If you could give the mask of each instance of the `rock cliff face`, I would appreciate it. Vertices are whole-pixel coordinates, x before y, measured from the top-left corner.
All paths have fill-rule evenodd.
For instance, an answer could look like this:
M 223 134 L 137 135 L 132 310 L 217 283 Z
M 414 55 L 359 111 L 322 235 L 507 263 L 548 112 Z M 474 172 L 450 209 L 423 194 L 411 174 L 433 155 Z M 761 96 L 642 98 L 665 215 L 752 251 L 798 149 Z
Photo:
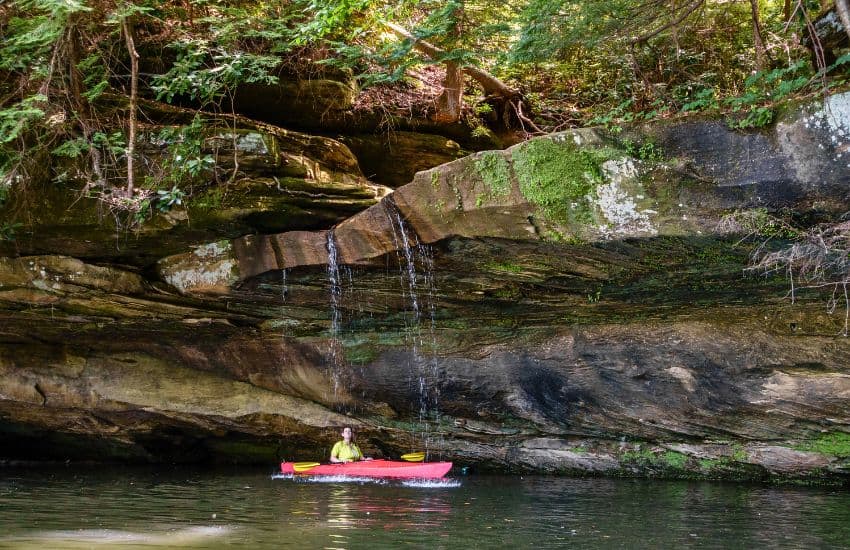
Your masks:
M 781 213 L 800 227 L 838 220 L 850 207 L 850 94 L 844 94 L 788 110 L 770 130 L 748 134 L 731 131 L 721 122 L 675 122 L 631 128 L 615 139 L 598 130 L 578 130 L 532 140 L 503 151 L 481 152 L 422 172 L 387 196 L 344 162 L 346 147 L 328 140 L 321 150 L 336 151 L 333 163 L 305 153 L 299 166 L 314 166 L 298 173 L 261 152 L 255 170 L 234 186 L 251 186 L 251 207 L 216 208 L 217 217 L 203 218 L 190 205 L 148 240 L 129 234 L 130 251 L 116 255 L 103 227 L 80 239 L 61 218 L 43 220 L 0 261 L 0 446 L 8 459 L 229 460 L 274 463 L 278 458 L 321 459 L 342 424 L 354 424 L 368 453 L 390 456 L 425 447 L 432 456 L 493 470 L 762 479 L 793 477 L 847 481 L 850 453 L 850 346 L 844 336 L 844 307 L 829 310 L 818 291 L 802 291 L 791 305 L 785 275 L 745 272 L 754 246 L 782 247 L 790 236 L 776 230 L 771 215 Z M 304 215 L 286 215 L 293 196 Z

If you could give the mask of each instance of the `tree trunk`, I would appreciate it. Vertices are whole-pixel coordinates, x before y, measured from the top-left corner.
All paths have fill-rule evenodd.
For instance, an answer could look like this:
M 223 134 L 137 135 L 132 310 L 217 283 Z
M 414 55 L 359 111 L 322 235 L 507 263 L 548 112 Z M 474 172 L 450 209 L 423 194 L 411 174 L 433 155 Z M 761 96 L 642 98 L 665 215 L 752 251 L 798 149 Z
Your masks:
M 759 0 L 750 0 L 753 28 L 753 35 L 756 58 L 756 67 L 760 72 L 765 66 L 765 61 L 767 54 L 763 39 L 759 14 Z
M 485 94 L 489 95 L 516 96 L 519 92 L 507 86 L 494 76 L 476 67 L 466 66 L 461 69 L 463 73 L 474 79 L 484 90 Z M 384 24 L 398 35 L 414 42 L 414 47 L 433 59 L 436 59 L 446 53 L 442 49 L 435 46 L 426 41 L 417 38 L 404 28 L 391 22 L 385 22 Z
M 443 89 L 437 100 L 438 118 L 441 122 L 455 122 L 460 119 L 462 110 L 463 72 L 457 64 L 450 62 L 445 63 L 446 73 L 443 83 Z
M 784 0 L 783 9 L 783 20 L 787 23 L 790 21 L 792 13 L 791 8 L 791 0 Z
M 441 93 L 436 102 L 437 108 L 436 119 L 442 122 L 451 123 L 458 121 L 462 115 L 463 97 L 463 73 L 461 67 L 456 63 L 448 61 L 444 63 L 446 73 L 442 84 L 443 88 Z M 450 15 L 454 22 L 449 32 L 449 39 L 453 41 L 458 39 L 461 33 L 460 20 L 463 8 L 458 4 Z
M 502 126 L 506 129 L 519 125 L 526 133 L 532 133 L 525 128 L 529 128 L 535 133 L 543 133 L 523 111 L 523 105 L 524 101 L 521 93 L 505 84 L 497 78 L 484 70 L 470 66 L 466 66 L 459 69 L 460 73 L 468 76 L 477 82 L 482 88 L 487 97 L 487 101 L 498 115 Z M 445 54 L 444 50 L 426 41 L 416 38 L 406 29 L 389 21 L 383 24 L 401 37 L 412 41 L 415 48 L 433 59 L 438 59 Z M 457 90 L 451 90 L 457 95 L 459 104 L 459 96 L 463 86 L 458 86 Z M 443 86 L 450 82 L 449 75 L 453 71 L 447 67 L 447 79 Z M 457 71 L 457 66 L 452 63 L 454 66 Z
M 135 46 L 132 24 L 129 16 L 124 18 L 122 22 L 127 48 L 130 56 L 131 66 L 130 103 L 128 140 L 126 149 L 127 163 L 127 184 L 126 191 L 127 197 L 132 198 L 134 191 L 134 161 L 136 134 L 137 128 L 139 56 Z

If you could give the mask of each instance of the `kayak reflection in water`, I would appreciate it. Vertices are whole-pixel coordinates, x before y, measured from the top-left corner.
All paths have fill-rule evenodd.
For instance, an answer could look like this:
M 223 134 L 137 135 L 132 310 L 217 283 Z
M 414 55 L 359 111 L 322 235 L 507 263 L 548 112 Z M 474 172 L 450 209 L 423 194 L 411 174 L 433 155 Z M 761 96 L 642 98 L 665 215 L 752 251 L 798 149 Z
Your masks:
M 343 439 L 335 444 L 332 449 L 330 456 L 330 462 L 335 463 L 339 463 L 352 462 L 360 460 L 370 460 L 372 458 L 364 457 L 361 451 L 354 441 L 354 433 L 350 427 L 345 427 L 341 434 Z

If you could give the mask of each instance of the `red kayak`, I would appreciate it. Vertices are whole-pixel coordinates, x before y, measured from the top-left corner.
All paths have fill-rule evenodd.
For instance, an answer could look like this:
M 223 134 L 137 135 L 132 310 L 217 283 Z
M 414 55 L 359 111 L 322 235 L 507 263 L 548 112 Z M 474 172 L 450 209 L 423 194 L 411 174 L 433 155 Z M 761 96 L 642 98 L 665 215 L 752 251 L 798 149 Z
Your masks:
M 377 459 L 373 460 L 332 464 L 321 464 L 306 468 L 302 466 L 296 469 L 294 464 L 304 464 L 300 463 L 285 462 L 281 463 L 281 473 L 286 474 L 311 475 L 328 476 L 339 475 L 357 477 L 404 478 L 442 478 L 452 467 L 452 462 L 411 462 L 384 460 Z

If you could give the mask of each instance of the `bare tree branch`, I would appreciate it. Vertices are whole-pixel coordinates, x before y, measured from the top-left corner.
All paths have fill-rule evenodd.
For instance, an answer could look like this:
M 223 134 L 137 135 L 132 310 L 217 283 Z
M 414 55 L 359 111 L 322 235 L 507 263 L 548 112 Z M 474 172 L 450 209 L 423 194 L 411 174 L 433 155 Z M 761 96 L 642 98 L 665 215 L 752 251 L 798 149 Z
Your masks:
M 704 4 L 705 0 L 695 0 L 693 3 L 685 7 L 680 15 L 669 22 L 654 30 L 634 38 L 630 39 L 628 43 L 632 45 L 644 42 L 656 36 L 662 32 L 681 23 L 697 9 Z
M 753 35 L 756 58 L 756 68 L 761 71 L 765 65 L 765 58 L 768 57 L 767 51 L 764 43 L 762 30 L 759 15 L 759 0 L 750 0 L 752 22 L 753 24 Z
M 123 17 L 122 25 L 131 62 L 130 106 L 128 139 L 126 151 L 127 161 L 127 182 L 126 193 L 128 197 L 132 198 L 134 191 L 134 160 L 137 123 L 138 84 L 139 70 L 139 55 L 136 49 L 131 21 L 131 16 Z
M 511 97 L 518 95 L 518 91 L 506 85 L 500 80 L 486 71 L 470 66 L 463 66 L 462 71 L 481 85 L 484 90 L 485 94 L 493 94 L 502 96 Z M 444 50 L 424 40 L 417 38 L 408 30 L 392 22 L 384 22 L 384 25 L 401 37 L 412 41 L 415 48 L 425 54 L 432 59 L 437 60 L 446 53 Z

